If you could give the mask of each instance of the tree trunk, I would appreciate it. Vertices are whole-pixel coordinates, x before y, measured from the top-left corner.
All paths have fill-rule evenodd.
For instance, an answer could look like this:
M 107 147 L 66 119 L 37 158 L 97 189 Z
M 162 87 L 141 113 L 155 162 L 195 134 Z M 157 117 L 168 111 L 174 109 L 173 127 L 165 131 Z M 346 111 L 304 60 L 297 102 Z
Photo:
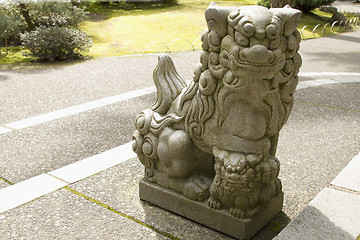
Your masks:
M 26 22 L 28 26 L 28 30 L 31 31 L 35 29 L 35 25 L 32 21 L 29 14 L 29 11 L 24 3 L 20 3 L 19 5 L 20 9 L 20 12 L 25 19 Z

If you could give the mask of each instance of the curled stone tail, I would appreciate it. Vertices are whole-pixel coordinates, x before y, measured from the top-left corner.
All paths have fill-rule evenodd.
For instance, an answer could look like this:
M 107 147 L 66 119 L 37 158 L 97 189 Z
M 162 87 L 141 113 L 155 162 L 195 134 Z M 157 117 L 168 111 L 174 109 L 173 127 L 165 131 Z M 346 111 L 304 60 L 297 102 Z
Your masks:
M 158 64 L 155 69 L 153 73 L 153 79 L 157 89 L 157 99 L 155 103 L 151 107 L 152 110 L 161 114 L 165 114 L 168 110 L 170 106 L 173 101 L 180 93 L 183 88 L 187 86 L 185 82 L 181 78 L 177 72 L 175 68 L 174 64 L 171 58 L 166 54 L 161 54 L 158 58 Z

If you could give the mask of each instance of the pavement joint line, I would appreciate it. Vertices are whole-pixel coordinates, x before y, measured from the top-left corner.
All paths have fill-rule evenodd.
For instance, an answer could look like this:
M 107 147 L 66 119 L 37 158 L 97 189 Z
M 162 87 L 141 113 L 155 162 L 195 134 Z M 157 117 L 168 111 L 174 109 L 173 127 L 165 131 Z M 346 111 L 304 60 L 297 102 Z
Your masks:
M 151 93 L 156 92 L 156 88 L 154 86 L 145 88 L 131 91 L 108 97 L 103 98 L 96 100 L 73 106 L 66 108 L 57 110 L 50 112 L 27 118 L 9 123 L 0 126 L 0 135 L 8 133 L 14 130 L 18 130 L 29 127 L 44 123 L 66 117 L 74 115 L 91 110 L 127 100 L 146 95 Z M 343 81 L 338 81 L 327 79 L 314 79 L 316 80 L 303 81 L 299 82 L 297 90 L 311 86 L 318 86 L 326 84 L 330 84 Z M 360 76 L 360 73 L 354 73 L 338 72 L 340 73 L 322 72 L 317 73 L 313 72 L 311 73 L 299 73 L 299 76 L 343 76 Z M 360 79 L 350 79 L 343 82 L 360 82 Z
M 325 105 L 316 103 L 307 102 L 303 101 L 295 100 L 295 102 L 307 104 L 312 105 L 324 107 L 336 109 L 341 110 L 351 111 L 360 113 L 360 110 L 357 110 L 345 108 L 332 106 Z
M 340 186 L 332 184 L 330 184 L 329 187 L 339 191 L 345 192 L 353 194 L 360 195 L 360 192 L 356 191 L 355 190 Z
M 170 234 L 160 230 L 140 220 L 136 219 L 136 218 L 121 212 L 113 208 L 108 205 L 77 191 L 74 189 L 67 186 L 64 187 L 64 188 L 72 193 L 100 206 L 114 213 L 130 220 L 145 227 L 171 239 L 180 239 Z
M 115 166 L 132 158 L 136 157 L 136 153 L 133 152 L 131 141 L 118 147 L 105 151 L 101 153 L 65 166 L 56 170 L 45 173 L 39 175 L 15 184 L 8 181 L 11 185 L 0 190 L 0 213 L 7 211 L 32 201 L 49 193 L 96 174 Z M 5 181 L 5 179 L 1 178 L 0 179 Z
M 49 173 L 44 173 L 48 175 L 49 175 L 49 176 L 59 180 L 67 184 L 66 185 L 66 186 L 71 184 L 71 183 L 64 180 L 60 178 L 55 176 L 48 172 Z
M 321 76 L 360 76 L 360 73 L 352 72 L 301 72 L 297 75 L 300 77 L 304 77 Z
M 2 177 L 0 177 L 0 181 L 1 180 L 11 185 L 13 185 L 15 184 Z

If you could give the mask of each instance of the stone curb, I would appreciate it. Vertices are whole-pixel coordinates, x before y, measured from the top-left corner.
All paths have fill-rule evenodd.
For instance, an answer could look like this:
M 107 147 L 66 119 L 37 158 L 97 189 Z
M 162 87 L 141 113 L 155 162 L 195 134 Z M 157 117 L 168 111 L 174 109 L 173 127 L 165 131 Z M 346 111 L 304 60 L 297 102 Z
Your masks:
M 292 239 L 351 239 L 353 240 L 360 236 L 360 179 L 359 175 L 360 169 L 360 154 L 359 152 L 337 176 L 331 183 L 329 187 L 324 188 L 302 211 L 302 212 L 285 227 L 275 239 L 279 240 Z

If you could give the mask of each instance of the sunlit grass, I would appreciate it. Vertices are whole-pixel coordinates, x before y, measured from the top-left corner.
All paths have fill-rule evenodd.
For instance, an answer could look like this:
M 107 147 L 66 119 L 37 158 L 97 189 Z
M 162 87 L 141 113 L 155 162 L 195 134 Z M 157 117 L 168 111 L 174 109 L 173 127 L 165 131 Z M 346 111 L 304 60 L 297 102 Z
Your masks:
M 112 9 L 108 9 L 108 18 L 98 22 L 90 21 L 83 22 L 81 28 L 93 37 L 94 45 L 90 50 L 89 55 L 93 57 L 104 57 L 138 53 L 161 52 L 171 51 L 173 52 L 200 49 L 201 43 L 198 39 L 206 28 L 204 13 L 212 0 L 199 0 L 195 1 L 185 0 L 178 0 L 178 4 L 161 8 L 143 9 L 139 9 L 127 11 Z M 335 27 L 333 32 L 330 31 L 330 24 L 325 30 L 325 34 L 322 33 L 322 29 L 325 24 L 329 22 L 332 14 L 315 10 L 311 15 L 303 15 L 299 24 L 299 30 L 306 26 L 302 33 L 305 39 L 324 36 L 344 31 Z M 221 6 L 239 6 L 257 4 L 258 0 L 243 0 L 241 1 L 221 1 L 215 2 Z M 313 34 L 312 30 L 317 24 L 321 24 Z M 180 39 L 173 43 L 174 39 Z
M 211 1 L 207 0 L 197 1 L 179 0 L 178 4 L 166 8 L 139 10 L 129 11 L 133 14 L 125 14 L 123 10 L 109 10 L 110 18 L 99 22 L 87 21 L 83 22 L 81 28 L 93 37 L 94 46 L 90 49 L 89 56 L 98 57 L 113 56 L 126 54 L 150 52 L 183 51 L 196 49 L 200 49 L 201 41 L 196 41 L 206 28 L 204 13 Z M 219 5 L 223 5 L 240 6 L 246 4 L 250 4 L 257 1 L 251 0 L 244 1 L 226 1 L 218 2 Z M 180 39 L 175 42 L 172 42 L 176 39 Z
M 10 47 L 6 50 L 5 48 L 1 48 L 0 52 L 1 50 L 0 64 L 9 64 L 22 63 L 26 63 L 31 62 L 36 60 L 36 58 L 29 56 L 25 56 L 26 51 L 24 50 L 20 47 Z
M 140 53 L 189 51 L 201 48 L 201 42 L 199 38 L 207 28 L 205 20 L 204 13 L 212 0 L 178 0 L 177 4 L 165 5 L 147 5 L 126 9 L 119 9 L 114 6 L 110 7 L 104 7 L 107 5 L 93 5 L 91 11 L 90 19 L 81 23 L 80 28 L 88 33 L 92 38 L 94 43 L 89 52 L 86 56 L 96 58 L 115 56 Z M 322 33 L 323 26 L 330 21 L 332 14 L 314 10 L 312 14 L 303 15 L 299 23 L 298 29 L 302 31 L 303 38 L 307 39 L 317 37 L 343 32 L 343 26 L 340 30 L 336 25 L 332 33 L 330 24 L 326 27 L 325 34 Z M 9 63 L 24 63 L 36 60 L 36 58 L 23 56 L 24 51 L 20 48 L 13 48 L 7 56 L 0 57 L 0 64 Z M 259 0 L 244 0 L 236 1 L 230 0 L 216 1 L 219 6 L 233 6 L 256 5 Z M 312 31 L 317 24 L 321 24 L 314 33 Z

